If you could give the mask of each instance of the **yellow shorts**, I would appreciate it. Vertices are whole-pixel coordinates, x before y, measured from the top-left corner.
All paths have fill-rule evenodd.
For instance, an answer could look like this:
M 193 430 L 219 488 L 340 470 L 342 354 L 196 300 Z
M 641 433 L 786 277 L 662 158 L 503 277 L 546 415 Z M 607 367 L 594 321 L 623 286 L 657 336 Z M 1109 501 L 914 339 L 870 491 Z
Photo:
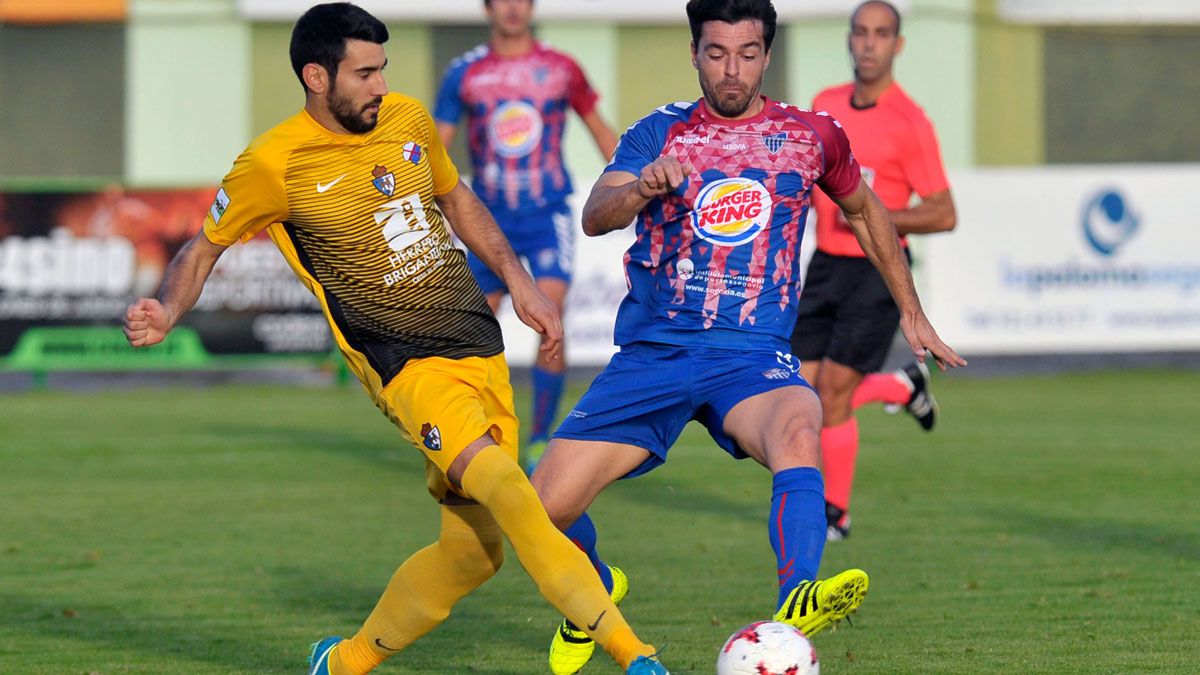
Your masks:
M 518 419 L 515 413 L 508 369 L 504 354 L 485 358 L 475 357 L 460 359 L 433 357 L 409 360 L 400 372 L 377 396 L 376 404 L 397 426 L 406 439 L 422 451 L 426 458 L 427 487 L 436 500 L 442 500 L 449 490 L 464 497 L 461 490 L 448 481 L 447 472 L 454 461 L 469 444 L 490 432 L 498 445 L 516 461 L 518 454 Z

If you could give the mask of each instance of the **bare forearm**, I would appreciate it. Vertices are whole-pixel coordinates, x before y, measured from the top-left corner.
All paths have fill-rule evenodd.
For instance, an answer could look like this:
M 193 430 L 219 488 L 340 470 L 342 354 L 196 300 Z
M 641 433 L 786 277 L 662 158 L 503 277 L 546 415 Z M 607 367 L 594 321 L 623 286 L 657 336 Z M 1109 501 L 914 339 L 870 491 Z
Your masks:
M 636 180 L 617 186 L 597 186 L 592 191 L 583 209 L 582 224 L 584 233 L 589 236 L 597 236 L 627 227 L 635 217 L 651 201 L 639 194 Z
M 455 191 L 465 190 L 452 199 L 439 203 L 459 239 L 509 286 L 520 276 L 527 276 L 508 241 L 487 209 L 470 190 L 461 184 Z
M 920 312 L 920 305 L 907 261 L 899 242 L 895 227 L 888 219 L 886 211 L 879 204 L 878 208 L 870 208 L 858 215 L 848 215 L 848 219 L 864 252 L 885 281 L 898 308 L 905 314 Z
M 910 208 L 890 211 L 889 215 L 898 232 L 903 235 L 912 234 L 929 234 L 953 230 L 956 225 L 956 209 L 949 192 L 945 191 L 930 196 L 918 204 Z
M 217 259 L 201 249 L 214 246 L 206 241 L 200 242 L 199 237 L 205 237 L 202 233 L 196 238 L 190 241 L 180 250 L 165 270 L 163 279 L 157 298 L 170 317 L 170 323 L 173 327 L 183 315 L 193 307 L 201 295 L 204 285 L 214 266 Z

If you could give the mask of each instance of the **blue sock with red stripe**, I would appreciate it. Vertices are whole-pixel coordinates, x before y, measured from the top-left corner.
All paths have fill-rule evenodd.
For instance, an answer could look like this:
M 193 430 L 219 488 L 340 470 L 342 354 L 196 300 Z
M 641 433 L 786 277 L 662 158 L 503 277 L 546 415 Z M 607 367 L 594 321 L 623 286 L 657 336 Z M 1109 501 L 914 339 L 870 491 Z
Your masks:
M 769 525 L 769 538 L 778 560 L 779 597 L 777 607 L 781 606 L 789 593 L 800 581 L 815 580 L 826 540 L 827 521 L 825 515 L 824 486 L 822 477 L 818 469 L 811 467 L 798 467 L 781 471 L 773 475 L 773 492 Z
M 565 381 L 565 372 L 553 373 L 535 365 L 532 371 L 534 405 L 532 426 L 530 434 L 530 441 L 544 441 L 548 439 L 550 428 L 555 419 L 563 393 Z
M 598 536 L 593 522 L 586 512 L 569 527 L 564 532 L 571 541 L 586 554 L 598 573 L 607 591 L 611 593 L 613 589 L 613 581 L 611 573 L 607 565 L 600 559 L 597 549 Z

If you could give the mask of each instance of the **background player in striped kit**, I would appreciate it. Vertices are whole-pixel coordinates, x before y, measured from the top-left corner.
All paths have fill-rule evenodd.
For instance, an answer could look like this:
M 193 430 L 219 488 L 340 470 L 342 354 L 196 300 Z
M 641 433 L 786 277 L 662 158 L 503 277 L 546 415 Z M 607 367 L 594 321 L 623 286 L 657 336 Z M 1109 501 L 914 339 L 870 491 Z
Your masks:
M 533 0 L 484 0 L 491 29 L 491 40 L 452 61 L 442 83 L 434 112 L 444 144 L 448 146 L 465 114 L 473 172 L 472 185 L 497 220 L 518 255 L 528 264 L 540 290 L 558 306 L 561 316 L 572 275 L 574 248 L 574 219 L 566 202 L 573 188 L 563 160 L 562 141 L 569 107 L 579 115 L 606 161 L 611 158 L 617 138 L 597 111 L 597 95 L 574 59 L 534 39 L 532 30 Z M 533 368 L 533 416 L 524 462 L 530 470 L 544 447 L 562 395 L 566 368 L 565 360 L 549 361 L 540 352 Z M 479 258 L 470 255 L 468 263 L 494 311 L 508 290 L 502 280 Z
M 850 535 L 849 505 L 858 448 L 858 428 L 853 409 L 874 401 L 905 407 L 927 431 L 936 422 L 937 408 L 929 388 L 929 370 L 917 361 L 894 373 L 880 373 L 902 316 L 883 279 L 871 264 L 836 203 L 820 193 L 813 199 L 817 217 L 816 250 L 809 266 L 791 351 L 801 359 L 803 377 L 814 385 L 821 398 L 824 417 L 821 442 L 830 540 L 838 540 Z M 854 82 L 824 90 L 817 95 L 811 108 L 831 113 L 844 127 L 866 179 L 887 209 L 907 252 L 906 234 L 926 234 L 954 229 L 957 215 L 933 128 L 924 112 L 893 79 L 893 61 L 904 46 L 899 11 L 883 0 L 870 0 L 858 6 L 851 16 L 848 44 L 854 63 Z M 922 199 L 918 205 L 908 206 L 914 193 Z

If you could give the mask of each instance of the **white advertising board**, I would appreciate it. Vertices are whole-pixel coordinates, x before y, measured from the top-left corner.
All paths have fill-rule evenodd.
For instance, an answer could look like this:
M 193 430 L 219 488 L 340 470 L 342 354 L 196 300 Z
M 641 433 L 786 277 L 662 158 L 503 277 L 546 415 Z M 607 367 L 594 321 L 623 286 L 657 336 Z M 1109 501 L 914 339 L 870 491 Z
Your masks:
M 1000 16 L 1006 20 L 1021 23 L 1044 24 L 1200 24 L 1200 3 L 1195 0 L 1001 0 L 999 7 Z
M 564 323 L 567 364 L 597 366 L 606 364 L 616 349 L 613 343 L 613 329 L 617 310 L 627 291 L 623 265 L 624 253 L 634 241 L 633 227 L 593 238 L 583 236 L 576 221 L 576 244 L 574 277 L 566 304 Z M 525 366 L 532 364 L 538 343 L 536 335 L 517 318 L 506 298 L 499 313 L 509 364 Z
M 1058 353 L 1200 350 L 1200 165 L 1115 165 L 959 171 L 951 176 L 959 217 L 957 230 L 949 235 L 924 238 L 923 305 L 943 337 L 964 354 Z
M 625 23 L 638 22 L 686 22 L 685 0 L 547 0 L 535 0 L 537 20 L 583 20 Z M 484 20 L 483 0 L 437 0 L 433 2 L 420 2 L 413 0 L 357 0 L 357 4 L 381 19 L 429 22 L 480 22 Z M 806 0 L 775 2 L 779 21 L 818 17 L 846 17 L 860 0 Z M 239 15 L 252 20 L 293 21 L 316 2 L 310 0 L 237 0 Z M 900 0 L 895 3 L 901 11 L 907 11 L 910 0 Z

